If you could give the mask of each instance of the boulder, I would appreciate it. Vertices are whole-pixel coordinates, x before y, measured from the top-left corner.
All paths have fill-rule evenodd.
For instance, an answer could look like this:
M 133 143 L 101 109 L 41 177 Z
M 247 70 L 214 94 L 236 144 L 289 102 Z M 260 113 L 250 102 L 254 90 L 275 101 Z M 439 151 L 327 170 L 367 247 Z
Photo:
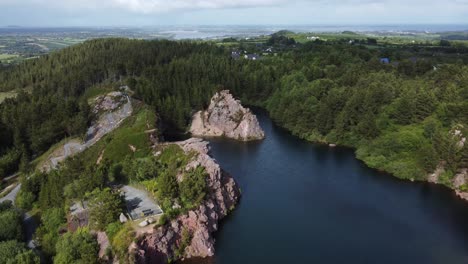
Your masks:
M 128 221 L 128 218 L 123 214 L 125 213 L 121 213 L 119 216 L 119 221 L 122 223 L 124 223 Z
M 441 174 L 445 172 L 445 168 L 446 162 L 442 162 L 444 161 L 440 162 L 436 168 L 436 170 L 431 174 L 429 174 L 427 178 L 428 182 L 434 183 L 438 183 L 438 180 Z
M 140 227 L 145 227 L 149 225 L 150 224 L 148 220 L 145 220 L 141 222 L 138 224 Z
M 214 137 L 223 136 L 234 139 L 244 141 L 257 140 L 265 138 L 264 132 L 261 128 L 256 117 L 249 109 L 242 106 L 239 100 L 234 99 L 234 98 L 227 89 L 222 91 L 218 92 L 212 97 L 209 107 L 206 111 L 199 111 L 193 115 L 190 131 L 194 136 L 205 136 Z

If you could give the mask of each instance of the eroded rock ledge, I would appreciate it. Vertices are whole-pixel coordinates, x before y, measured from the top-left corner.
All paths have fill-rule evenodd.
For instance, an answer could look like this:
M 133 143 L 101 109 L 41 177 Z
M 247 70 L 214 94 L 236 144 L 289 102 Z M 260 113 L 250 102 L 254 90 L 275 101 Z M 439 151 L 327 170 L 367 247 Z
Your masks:
M 169 260 L 175 260 L 179 258 L 206 257 L 214 255 L 214 239 L 212 235 L 218 228 L 218 221 L 225 217 L 234 208 L 238 201 L 240 194 L 239 188 L 231 176 L 221 168 L 209 154 L 209 143 L 200 139 L 191 138 L 191 139 L 176 143 L 187 153 L 194 151 L 198 154 L 196 158 L 186 166 L 186 170 L 196 167 L 200 165 L 204 167 L 209 176 L 207 177 L 208 195 L 199 207 L 190 211 L 186 214 L 180 216 L 166 225 L 159 227 L 144 235 L 143 239 L 138 242 L 135 248 L 135 255 L 138 263 L 165 263 Z M 188 246 L 183 249 L 181 256 L 177 256 L 175 252 L 181 245 L 184 230 L 189 232 L 192 237 Z
M 239 100 L 234 99 L 228 90 L 224 90 L 215 94 L 212 98 L 209 106 L 207 110 L 197 112 L 193 117 L 190 129 L 190 132 L 195 136 L 213 136 L 211 137 L 223 136 L 244 141 L 263 139 L 265 135 L 263 130 L 261 128 L 256 117 L 249 109 L 242 106 Z

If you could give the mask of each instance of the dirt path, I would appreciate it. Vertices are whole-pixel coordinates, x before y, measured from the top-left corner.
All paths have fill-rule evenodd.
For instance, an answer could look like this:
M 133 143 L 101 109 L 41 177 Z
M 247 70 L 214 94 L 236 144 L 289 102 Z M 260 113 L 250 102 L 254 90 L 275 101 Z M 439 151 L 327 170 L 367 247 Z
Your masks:
M 49 156 L 43 168 L 46 172 L 57 167 L 58 163 L 75 154 L 83 151 L 97 142 L 105 135 L 119 126 L 122 122 L 125 119 L 131 115 L 133 111 L 133 109 L 130 98 L 126 96 L 128 102 L 113 112 L 107 113 L 100 117 L 98 121 L 88 129 L 88 134 L 87 132 L 88 139 L 83 143 L 73 141 L 69 142 Z M 33 217 L 26 212 L 23 217 L 27 246 L 33 250 L 37 245 L 33 239 L 33 235 L 37 227 L 37 223 Z M 4 197 L 0 199 L 0 203 L 9 200 L 14 204 L 16 198 L 21 188 L 21 184 L 19 184 Z M 15 174 L 7 178 L 9 179 L 17 176 L 19 174 Z
M 44 162 L 44 166 L 42 166 L 42 170 L 47 171 L 57 167 L 59 163 L 67 158 L 83 151 L 96 143 L 104 136 L 115 129 L 128 117 L 132 114 L 133 108 L 129 96 L 125 95 L 127 102 L 120 107 L 115 111 L 103 114 L 92 126 L 88 128 L 85 142 L 81 142 L 73 140 L 65 144 L 49 156 L 48 160 Z
M 12 201 L 13 205 L 19 191 L 21 187 L 21 184 L 19 184 L 5 196 L 2 198 L 0 198 L 0 203 L 1 203 L 8 200 Z

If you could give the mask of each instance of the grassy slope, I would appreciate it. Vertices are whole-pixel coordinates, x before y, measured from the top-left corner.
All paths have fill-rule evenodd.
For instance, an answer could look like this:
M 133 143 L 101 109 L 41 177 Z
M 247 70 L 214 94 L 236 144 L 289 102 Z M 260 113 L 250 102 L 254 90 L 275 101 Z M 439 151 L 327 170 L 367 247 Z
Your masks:
M 87 163 L 94 165 L 103 151 L 103 159 L 107 159 L 113 162 L 120 162 L 128 155 L 132 155 L 137 158 L 146 157 L 151 151 L 151 143 L 149 139 L 149 134 L 144 132 L 155 128 L 156 120 L 156 114 L 147 107 L 145 106 L 136 106 L 134 109 L 134 114 L 125 120 L 120 127 L 103 137 L 101 140 L 81 154 L 81 158 Z M 134 154 L 129 145 L 135 146 L 136 150 Z

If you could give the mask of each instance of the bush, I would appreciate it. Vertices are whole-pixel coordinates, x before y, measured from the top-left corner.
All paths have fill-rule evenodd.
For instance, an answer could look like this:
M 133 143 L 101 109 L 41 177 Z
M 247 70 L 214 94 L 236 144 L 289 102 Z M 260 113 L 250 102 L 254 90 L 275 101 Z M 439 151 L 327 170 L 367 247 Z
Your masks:
M 112 247 L 114 252 L 118 258 L 121 262 L 126 263 L 128 262 L 129 255 L 128 252 L 129 245 L 134 241 L 135 236 L 135 232 L 131 226 L 127 224 L 117 232 L 111 242 Z
M 158 226 L 163 226 L 169 222 L 168 216 L 166 214 L 162 214 L 164 215 L 161 215 L 158 221 Z
M 444 171 L 439 177 L 438 182 L 441 184 L 446 185 L 446 186 L 451 188 L 453 184 L 452 185 L 452 180 L 454 176 L 454 173 L 452 171 L 448 170 L 446 171 Z
M 187 228 L 184 227 L 181 234 L 181 237 L 179 245 L 174 252 L 175 258 L 178 259 L 182 257 L 184 255 L 186 247 L 190 245 L 192 239 L 192 235 Z
M 109 241 L 112 241 L 116 234 L 121 230 L 123 226 L 122 223 L 118 222 L 114 222 L 109 224 L 108 224 L 105 231 L 108 237 Z

